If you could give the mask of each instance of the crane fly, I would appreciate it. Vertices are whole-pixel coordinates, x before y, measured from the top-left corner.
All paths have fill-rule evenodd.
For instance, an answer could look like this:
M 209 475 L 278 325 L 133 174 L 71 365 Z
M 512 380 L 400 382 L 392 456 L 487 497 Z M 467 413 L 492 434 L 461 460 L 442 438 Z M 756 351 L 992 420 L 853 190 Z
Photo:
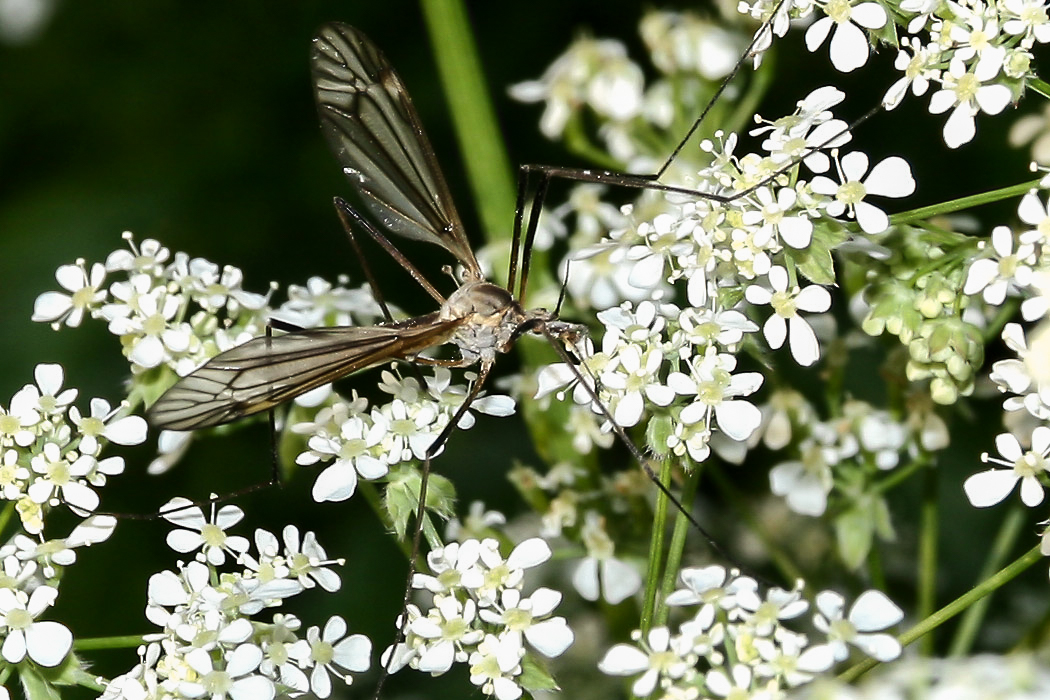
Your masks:
M 543 309 L 525 310 L 509 290 L 486 280 L 470 245 L 431 146 L 404 85 L 381 51 L 363 33 L 348 25 L 335 23 L 324 26 L 313 42 L 312 73 L 322 132 L 370 215 L 388 231 L 412 240 L 435 244 L 450 252 L 461 267 L 460 286 L 445 299 L 387 239 L 343 200 L 336 198 L 337 209 L 353 241 L 351 219 L 357 222 L 403 265 L 441 307 L 435 312 L 400 321 L 362 327 L 330 327 L 299 330 L 281 335 L 259 337 L 218 355 L 168 389 L 148 411 L 153 426 L 174 430 L 191 430 L 219 425 L 270 409 L 312 389 L 364 369 L 399 359 L 452 367 L 480 366 L 479 374 L 462 410 L 476 397 L 498 353 L 507 353 L 519 337 L 530 332 L 573 343 L 585 333 L 584 326 L 558 321 L 556 313 Z M 447 343 L 458 347 L 459 358 L 448 360 L 419 357 L 422 352 Z M 508 288 L 515 285 L 517 256 L 513 257 Z M 516 218 L 515 245 L 520 237 L 521 215 Z M 522 294 L 527 280 L 527 267 L 523 265 L 521 280 Z

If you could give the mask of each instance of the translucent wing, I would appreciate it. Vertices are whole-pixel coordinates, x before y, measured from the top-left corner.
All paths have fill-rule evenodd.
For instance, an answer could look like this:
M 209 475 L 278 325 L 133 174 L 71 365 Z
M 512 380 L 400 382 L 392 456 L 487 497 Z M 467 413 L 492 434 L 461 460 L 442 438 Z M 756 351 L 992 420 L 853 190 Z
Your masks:
M 316 328 L 273 337 L 260 337 L 218 355 L 171 387 L 148 411 L 149 421 L 160 429 L 189 430 L 218 425 L 269 409 L 307 391 L 357 371 L 394 359 L 407 357 L 448 340 L 463 320 L 457 319 L 441 321 L 435 313 L 384 326 Z
M 348 177 L 375 218 L 388 230 L 409 238 L 437 244 L 451 252 L 471 273 L 480 278 L 481 274 L 431 147 L 402 81 L 377 47 L 361 31 L 344 24 L 334 23 L 323 26 L 314 41 L 311 60 L 315 94 L 323 132 Z

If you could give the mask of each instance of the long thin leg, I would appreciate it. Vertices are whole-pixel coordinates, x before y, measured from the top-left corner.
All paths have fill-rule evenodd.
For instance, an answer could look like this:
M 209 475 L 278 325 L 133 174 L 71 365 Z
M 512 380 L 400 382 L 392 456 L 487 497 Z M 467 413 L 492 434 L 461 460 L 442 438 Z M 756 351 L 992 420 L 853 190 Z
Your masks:
M 449 422 L 426 451 L 420 475 L 419 500 L 417 507 L 411 553 L 409 560 L 402 609 L 402 619 L 391 647 L 390 656 L 384 665 L 373 697 L 378 700 L 383 686 L 390 673 L 398 645 L 404 641 L 407 610 L 410 601 L 413 577 L 416 572 L 415 563 L 419 555 L 425 511 L 426 495 L 432 458 L 439 452 L 479 394 L 489 375 L 492 363 L 483 363 L 480 367 L 478 376 L 469 392 Z
M 779 0 L 770 13 L 770 17 L 755 34 L 747 48 L 728 75 L 723 80 L 700 114 L 669 156 L 652 178 L 657 179 L 663 175 L 677 158 L 687 143 L 705 120 L 709 112 L 718 101 L 723 93 L 738 74 L 744 63 L 752 57 L 754 49 L 767 32 L 772 32 L 772 23 L 777 13 L 786 0 Z
M 565 348 L 563 340 L 551 333 L 547 326 L 542 326 L 541 331 L 562 360 L 576 376 L 587 392 L 592 402 L 598 409 L 603 418 L 608 421 L 621 443 L 625 445 L 634 459 L 650 479 L 676 509 L 682 513 L 693 527 L 704 537 L 715 552 L 730 561 L 735 560 L 719 546 L 717 542 L 684 506 L 662 481 L 649 464 L 649 460 L 615 421 L 591 384 L 577 367 L 574 359 Z
M 444 303 L 445 299 L 410 261 L 378 229 L 362 216 L 340 197 L 335 197 L 334 203 L 345 228 L 353 241 L 355 249 L 360 257 L 361 252 L 354 240 L 350 224 L 350 217 L 355 221 L 400 265 L 440 304 Z M 375 294 L 379 291 L 369 268 L 366 267 L 366 274 Z

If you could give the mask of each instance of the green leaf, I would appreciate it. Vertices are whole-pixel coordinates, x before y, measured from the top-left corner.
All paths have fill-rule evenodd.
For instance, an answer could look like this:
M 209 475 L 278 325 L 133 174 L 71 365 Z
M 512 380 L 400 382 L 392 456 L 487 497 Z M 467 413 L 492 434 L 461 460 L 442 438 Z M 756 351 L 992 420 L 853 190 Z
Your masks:
M 824 285 L 836 284 L 836 275 L 832 251 L 846 239 L 845 232 L 839 228 L 834 229 L 818 224 L 814 229 L 811 244 L 803 250 L 796 250 L 785 248 L 786 254 L 794 264 L 801 275 L 812 282 Z
M 836 519 L 835 524 L 836 537 L 840 556 L 850 570 L 857 570 L 865 561 L 870 551 L 875 525 L 871 512 L 867 509 L 858 506 L 854 506 L 846 511 Z
M 385 506 L 388 520 L 399 538 L 404 538 L 410 521 L 414 516 L 418 507 L 421 478 L 419 470 L 413 467 L 404 467 L 391 472 L 385 494 Z M 454 486 L 447 478 L 431 471 L 428 480 L 426 502 L 426 509 L 445 520 L 449 519 L 455 512 L 456 495 Z
M 553 677 L 539 659 L 535 658 L 533 654 L 527 654 L 521 661 L 522 672 L 518 679 L 521 686 L 528 692 L 557 690 L 558 686 Z
M 19 664 L 18 674 L 27 700 L 60 700 L 61 696 L 51 681 L 46 678 L 36 666 L 28 663 Z

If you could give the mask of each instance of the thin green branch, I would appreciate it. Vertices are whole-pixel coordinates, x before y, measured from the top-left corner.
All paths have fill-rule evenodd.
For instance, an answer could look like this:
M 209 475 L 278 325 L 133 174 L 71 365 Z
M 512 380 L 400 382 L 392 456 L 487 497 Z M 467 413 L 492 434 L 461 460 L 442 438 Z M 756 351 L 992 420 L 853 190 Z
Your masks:
M 897 225 L 913 223 L 935 216 L 939 216 L 1023 195 L 1033 188 L 1038 188 L 1041 178 L 1029 182 L 1007 187 L 938 204 L 892 215 L 890 221 L 892 225 Z
M 920 511 L 920 530 L 918 560 L 918 596 L 917 617 L 926 619 L 933 613 L 936 600 L 937 564 L 938 540 L 940 530 L 937 491 L 938 474 L 936 469 L 929 467 L 923 472 L 923 498 Z M 923 655 L 930 656 L 934 651 L 934 635 L 925 636 L 921 642 Z
M 465 163 L 468 178 L 488 241 L 509 240 L 515 200 L 515 191 L 509 160 L 505 151 L 494 108 L 486 84 L 480 60 L 467 13 L 461 0 L 423 0 L 421 3 L 444 92 L 448 100 L 460 150 Z
M 977 580 L 985 580 L 1005 561 L 1022 530 L 1022 526 L 1026 520 L 1026 510 L 1015 504 L 1005 517 L 979 576 Z M 967 610 L 952 641 L 949 656 L 961 656 L 969 653 L 991 601 L 991 595 L 980 600 Z
M 966 593 L 942 608 L 899 636 L 898 640 L 905 647 L 964 611 L 1008 582 L 1035 564 L 1043 560 L 1040 545 L 1036 545 L 1022 556 Z M 868 658 L 856 664 L 839 675 L 839 679 L 847 683 L 852 682 L 880 663 L 877 659 Z

